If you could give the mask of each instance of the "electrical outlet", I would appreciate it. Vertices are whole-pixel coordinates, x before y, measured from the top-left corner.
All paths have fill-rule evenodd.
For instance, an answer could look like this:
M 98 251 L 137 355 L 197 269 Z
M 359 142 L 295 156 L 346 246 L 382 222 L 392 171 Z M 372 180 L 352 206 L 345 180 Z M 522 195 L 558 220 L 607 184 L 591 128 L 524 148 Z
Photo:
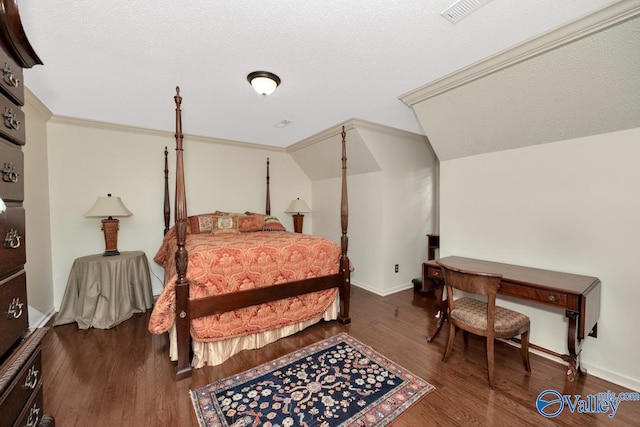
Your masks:
M 395 273 L 398 273 L 399 271 L 399 264 L 395 264 Z

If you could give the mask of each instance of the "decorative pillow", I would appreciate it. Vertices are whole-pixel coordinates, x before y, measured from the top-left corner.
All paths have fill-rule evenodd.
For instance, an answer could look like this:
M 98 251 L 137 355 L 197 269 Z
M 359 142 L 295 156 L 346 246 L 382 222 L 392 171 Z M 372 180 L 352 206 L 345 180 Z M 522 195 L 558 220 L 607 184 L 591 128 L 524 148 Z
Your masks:
M 213 223 L 213 234 L 232 233 L 239 233 L 238 222 L 238 215 L 212 215 Z
M 271 216 L 265 216 L 264 220 L 264 224 L 263 231 L 286 231 L 286 228 L 282 225 L 277 217 Z
M 208 234 L 212 233 L 213 229 L 213 219 L 212 214 L 204 214 L 200 215 L 196 215 L 188 217 L 187 226 L 188 224 L 188 232 L 194 234 Z
M 264 228 L 264 223 L 265 215 L 257 214 L 252 214 L 250 215 L 242 215 L 238 217 L 239 231 L 242 232 L 251 232 L 260 231 Z

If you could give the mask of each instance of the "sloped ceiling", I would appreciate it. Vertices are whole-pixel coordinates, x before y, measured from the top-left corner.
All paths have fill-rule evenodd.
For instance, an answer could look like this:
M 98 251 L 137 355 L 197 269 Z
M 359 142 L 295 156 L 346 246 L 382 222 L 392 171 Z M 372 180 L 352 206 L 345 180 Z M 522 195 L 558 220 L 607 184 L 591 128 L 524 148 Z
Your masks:
M 342 145 L 342 137 L 341 133 L 343 125 L 345 130 L 346 154 L 348 161 L 347 174 L 352 175 L 381 171 L 381 167 L 372 154 L 361 135 L 358 126 L 368 126 L 364 121 L 352 119 L 312 136 L 288 148 L 289 153 L 312 181 L 341 177 L 342 170 L 341 155 Z
M 424 132 L 413 111 L 398 100 L 398 96 L 488 56 L 612 3 L 614 0 L 493 0 L 455 25 L 439 15 L 456 0 L 345 0 L 323 1 L 298 0 L 186 1 L 164 0 L 63 0 L 53 1 L 17 0 L 25 32 L 44 64 L 25 71 L 25 84 L 56 117 L 68 117 L 173 132 L 173 98 L 175 85 L 182 87 L 184 130 L 186 134 L 281 147 L 286 147 L 353 117 L 416 133 Z M 248 72 L 265 69 L 279 75 L 283 82 L 274 94 L 264 98 L 252 91 L 246 79 Z M 293 123 L 281 129 L 275 125 L 287 119 Z
M 640 127 L 640 2 L 630 1 L 613 6 L 596 16 L 572 24 L 566 28 L 543 36 L 502 55 L 482 62 L 459 74 L 458 85 L 455 75 L 449 76 L 449 81 L 426 86 L 404 96 L 403 100 L 412 106 L 440 161 L 484 153 Z

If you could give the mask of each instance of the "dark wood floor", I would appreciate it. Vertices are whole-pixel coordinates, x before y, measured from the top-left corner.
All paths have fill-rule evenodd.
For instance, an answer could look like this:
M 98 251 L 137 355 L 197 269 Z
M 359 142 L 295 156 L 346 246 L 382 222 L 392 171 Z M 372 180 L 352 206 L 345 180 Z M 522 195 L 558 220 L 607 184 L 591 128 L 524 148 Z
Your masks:
M 566 409 L 556 418 L 549 420 L 540 415 L 534 406 L 539 392 L 547 389 L 562 390 L 565 368 L 562 364 L 531 354 L 532 374 L 525 374 L 517 349 L 503 343 L 496 344 L 496 389 L 490 390 L 487 383 L 484 341 L 471 336 L 466 350 L 460 333 L 447 364 L 440 361 L 447 336 L 446 329 L 430 344 L 424 339 L 434 323 L 434 297 L 415 294 L 411 289 L 384 298 L 355 287 L 352 291 L 351 325 L 342 326 L 334 322 L 324 322 L 258 350 L 242 352 L 218 367 L 206 367 L 195 371 L 192 378 L 175 383 L 173 365 L 168 358 L 168 341 L 166 335 L 157 336 L 147 333 L 148 313 L 139 315 L 110 330 L 78 330 L 75 324 L 53 327 L 43 344 L 43 365 L 45 408 L 61 427 L 112 426 L 197 426 L 188 391 L 281 356 L 296 349 L 345 331 L 437 387 L 396 421 L 395 426 L 456 425 L 488 425 L 492 426 L 535 425 L 593 426 L 637 425 L 640 418 L 640 402 L 622 402 L 613 420 L 602 414 L 572 414 Z M 576 392 L 581 395 L 625 391 L 621 387 L 592 376 L 579 378 Z

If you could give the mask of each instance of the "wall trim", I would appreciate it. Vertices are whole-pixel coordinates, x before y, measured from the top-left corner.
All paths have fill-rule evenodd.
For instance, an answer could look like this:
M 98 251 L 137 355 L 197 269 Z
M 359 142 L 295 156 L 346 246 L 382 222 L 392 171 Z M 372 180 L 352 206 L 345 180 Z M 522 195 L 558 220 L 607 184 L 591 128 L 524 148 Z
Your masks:
M 412 136 L 416 138 L 426 139 L 425 135 L 420 134 L 361 119 L 354 118 L 347 120 L 293 144 L 286 148 L 286 152 L 290 153 L 298 151 L 321 142 L 340 134 L 343 125 L 346 131 L 356 128 L 366 128 L 374 131 L 381 132 L 401 137 Z
M 133 126 L 72 117 L 68 116 L 55 115 L 51 118 L 50 123 L 106 130 L 119 132 L 143 134 L 151 136 L 171 138 L 175 138 L 175 132 L 171 131 L 165 131 Z M 208 143 L 220 144 L 246 148 L 272 151 L 285 152 L 285 148 L 245 142 L 229 140 L 220 138 L 209 137 L 184 133 L 184 139 L 193 140 Z
M 590 14 L 516 45 L 427 84 L 404 94 L 398 98 L 410 107 L 416 104 L 472 82 L 491 74 L 580 39 L 633 18 L 640 14 L 640 0 L 621 0 L 602 8 Z
M 392 294 L 409 289 L 413 289 L 413 284 L 411 283 L 402 284 L 390 289 L 383 292 L 377 289 L 371 287 L 365 284 L 359 283 L 351 280 L 351 284 L 355 286 L 365 290 L 373 293 L 379 296 L 385 297 Z

